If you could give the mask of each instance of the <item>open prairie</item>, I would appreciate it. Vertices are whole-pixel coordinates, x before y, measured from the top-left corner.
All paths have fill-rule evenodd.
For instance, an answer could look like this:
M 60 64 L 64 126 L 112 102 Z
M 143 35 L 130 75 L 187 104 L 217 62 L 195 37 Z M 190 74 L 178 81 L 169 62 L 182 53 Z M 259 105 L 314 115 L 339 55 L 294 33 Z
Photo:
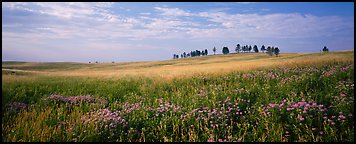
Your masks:
M 278 56 L 269 56 L 263 53 L 245 53 L 222 55 L 216 55 L 172 60 L 118 63 L 43 63 L 21 62 L 2 62 L 2 141 L 73 141 L 77 142 L 86 141 L 122 141 L 126 142 L 147 141 L 196 141 L 203 142 L 210 141 L 263 142 L 280 141 L 284 142 L 293 141 L 324 142 L 336 141 L 343 142 L 354 142 L 354 51 L 349 51 L 323 53 L 282 53 Z

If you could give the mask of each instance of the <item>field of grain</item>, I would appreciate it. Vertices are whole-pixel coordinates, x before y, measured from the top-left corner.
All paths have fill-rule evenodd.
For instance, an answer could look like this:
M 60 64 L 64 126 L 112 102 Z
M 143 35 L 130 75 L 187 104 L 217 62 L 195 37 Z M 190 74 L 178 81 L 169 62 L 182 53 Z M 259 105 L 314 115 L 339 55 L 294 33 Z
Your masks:
M 297 141 L 320 142 L 354 142 L 354 52 L 349 50 L 344 52 L 314 53 L 284 53 L 277 57 L 272 57 L 262 53 L 246 53 L 198 57 L 172 60 L 124 63 L 46 63 L 2 62 L 2 142 L 15 141 L 72 141 L 76 142 L 87 141 L 112 141 L 135 142 L 151 141 L 155 142 L 184 141 L 211 142 L 215 141 L 256 142 L 279 142 Z

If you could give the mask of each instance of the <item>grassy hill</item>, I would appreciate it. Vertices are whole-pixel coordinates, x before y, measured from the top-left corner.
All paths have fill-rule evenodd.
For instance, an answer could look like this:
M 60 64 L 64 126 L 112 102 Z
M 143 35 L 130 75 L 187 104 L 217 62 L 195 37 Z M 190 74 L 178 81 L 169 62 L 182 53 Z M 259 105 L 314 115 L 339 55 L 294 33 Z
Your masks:
M 2 142 L 12 141 L 19 142 L 23 141 L 88 142 L 106 142 L 110 141 L 129 142 L 174 142 L 179 141 L 188 142 L 210 142 L 214 141 L 247 142 L 354 142 L 354 51 L 346 51 L 342 52 L 318 53 L 285 53 L 277 57 L 264 54 L 248 53 L 209 56 L 160 61 L 116 63 L 46 63 L 2 62 Z
M 179 76 L 191 76 L 197 74 L 202 74 L 206 73 L 213 74 L 222 74 L 234 71 L 243 71 L 264 68 L 301 65 L 333 61 L 337 60 L 340 61 L 353 61 L 354 51 L 345 51 L 341 52 L 319 53 L 282 53 L 277 57 L 273 56 L 269 56 L 263 53 L 236 53 L 225 55 L 214 55 L 181 59 L 159 61 L 137 62 L 107 63 L 75 63 L 63 62 L 41 63 L 19 62 L 2 62 L 2 69 L 8 71 L 29 72 L 27 73 L 38 74 L 53 76 L 82 76 L 86 77 L 115 78 L 126 76 L 139 76 L 161 78 L 168 79 Z

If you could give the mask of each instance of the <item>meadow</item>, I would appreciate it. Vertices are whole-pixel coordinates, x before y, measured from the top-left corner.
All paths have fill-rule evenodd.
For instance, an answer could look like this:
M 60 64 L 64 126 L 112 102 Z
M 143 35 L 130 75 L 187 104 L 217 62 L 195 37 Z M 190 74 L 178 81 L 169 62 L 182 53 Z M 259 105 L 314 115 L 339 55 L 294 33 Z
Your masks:
M 106 142 L 110 141 L 127 142 L 230 142 L 354 142 L 354 51 L 345 51 L 343 52 L 315 53 L 282 53 L 278 57 L 252 53 L 220 55 L 161 61 L 134 62 L 128 63 L 46 63 L 2 62 L 2 142 L 37 142 L 48 141 L 65 142 L 69 141 L 80 142 Z

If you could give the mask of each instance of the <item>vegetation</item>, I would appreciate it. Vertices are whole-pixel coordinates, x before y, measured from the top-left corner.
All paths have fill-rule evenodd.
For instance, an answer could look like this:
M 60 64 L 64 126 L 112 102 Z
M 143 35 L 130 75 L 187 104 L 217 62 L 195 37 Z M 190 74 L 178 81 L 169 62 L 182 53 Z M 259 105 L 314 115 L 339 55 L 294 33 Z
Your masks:
M 229 51 L 228 47 L 223 47 L 222 52 L 224 54 L 228 54 L 229 52 Z
M 70 141 L 78 142 L 87 141 L 104 142 L 113 141 L 136 142 L 152 141 L 157 142 L 183 141 L 218 142 L 228 141 L 237 142 L 271 142 L 276 141 L 289 142 L 354 142 L 354 56 L 353 52 L 332 52 L 324 54 L 282 54 L 277 57 L 271 57 L 264 54 L 254 53 L 239 55 L 227 55 L 155 62 L 129 63 L 101 63 L 96 65 L 67 63 L 66 67 L 59 63 L 48 64 L 38 63 L 3 63 L 2 84 L 2 142 L 18 141 L 27 141 L 36 142 L 43 141 L 65 142 Z M 165 71 L 182 74 L 187 73 L 192 75 L 174 75 L 169 79 L 157 76 L 166 75 Z M 112 71 L 123 76 L 113 75 L 106 76 Z M 231 71 L 223 71 L 222 68 L 231 68 Z M 242 67 L 232 67 L 237 63 Z M 216 68 L 217 73 L 210 73 Z M 125 70 L 133 75 L 126 75 Z M 275 53 L 278 48 L 273 48 Z
M 329 50 L 325 45 L 324 48 L 321 50 L 324 52 L 329 52 Z
M 194 57 L 197 56 L 204 56 L 208 55 L 208 50 L 206 49 L 202 51 L 195 50 L 197 51 L 191 51 L 191 52 L 187 54 L 184 52 L 182 53 L 180 58 Z M 236 53 L 240 53 L 240 51 L 247 52 L 251 52 L 252 48 L 250 44 L 250 46 L 246 45 L 241 47 L 240 44 L 237 44 L 235 51 Z M 276 56 L 278 55 L 280 50 L 278 48 L 278 52 L 277 55 L 274 51 L 274 47 L 273 47 L 268 50 L 267 51 L 267 55 L 268 53 L 271 57 L 274 53 Z M 222 51 L 224 55 L 230 53 L 228 47 L 223 47 Z M 254 45 L 253 50 L 255 53 L 259 53 L 259 49 L 258 49 L 257 45 Z M 179 55 L 175 54 L 173 54 L 173 59 L 178 59 L 179 57 Z M 261 50 L 262 52 L 266 51 L 264 44 L 263 46 L 262 44 Z M 217 49 L 215 47 L 211 50 L 213 50 L 215 56 L 215 54 Z M 323 50 L 324 51 L 325 47 Z

